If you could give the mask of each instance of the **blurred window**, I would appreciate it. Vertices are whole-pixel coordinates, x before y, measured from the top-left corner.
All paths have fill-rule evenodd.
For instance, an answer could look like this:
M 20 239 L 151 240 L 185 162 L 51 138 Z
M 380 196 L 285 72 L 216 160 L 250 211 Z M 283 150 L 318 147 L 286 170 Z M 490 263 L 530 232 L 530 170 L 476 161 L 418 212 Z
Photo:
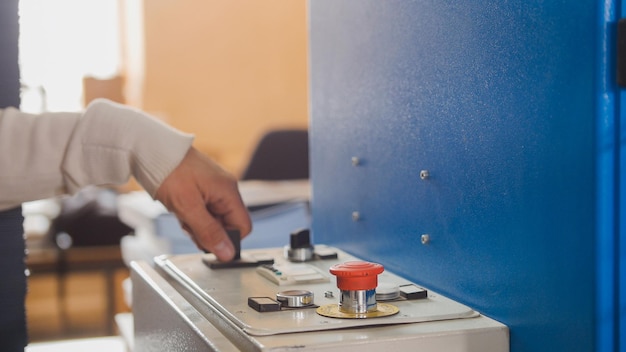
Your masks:
M 35 113 L 46 111 L 77 111 L 82 109 L 83 77 L 88 76 L 108 78 L 119 73 L 121 59 L 118 0 L 20 0 L 19 6 L 20 22 L 19 56 L 22 88 L 22 110 Z

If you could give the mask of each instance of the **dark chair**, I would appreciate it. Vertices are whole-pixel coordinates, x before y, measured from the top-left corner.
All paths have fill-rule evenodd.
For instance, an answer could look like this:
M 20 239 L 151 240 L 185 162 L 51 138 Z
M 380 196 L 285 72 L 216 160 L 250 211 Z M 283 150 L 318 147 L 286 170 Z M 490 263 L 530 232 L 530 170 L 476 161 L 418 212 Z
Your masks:
M 242 180 L 284 180 L 309 179 L 309 156 L 308 133 L 307 129 L 289 129 L 287 130 L 277 130 L 271 131 L 264 135 L 259 142 L 252 155 L 248 165 L 241 177 Z

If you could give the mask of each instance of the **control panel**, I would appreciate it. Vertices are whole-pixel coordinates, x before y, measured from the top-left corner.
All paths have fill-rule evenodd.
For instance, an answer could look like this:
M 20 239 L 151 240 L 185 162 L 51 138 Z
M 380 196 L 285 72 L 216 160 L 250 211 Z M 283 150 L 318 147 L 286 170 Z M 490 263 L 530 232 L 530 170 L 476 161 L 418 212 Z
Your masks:
M 311 243 L 308 230 L 292 233 L 286 247 L 248 250 L 238 253 L 238 259 L 222 265 L 213 254 L 166 255 L 155 258 L 155 268 L 216 330 L 222 336 L 242 350 L 268 351 L 273 350 L 338 350 L 348 350 L 352 343 L 357 351 L 359 344 L 367 343 L 369 347 L 383 348 L 393 346 L 402 348 L 421 341 L 438 341 L 433 351 L 459 345 L 459 351 L 508 351 L 508 330 L 501 324 L 482 316 L 474 310 L 417 284 L 387 271 L 382 264 L 357 258 L 340 249 Z M 457 336 L 451 340 L 452 344 L 438 345 L 446 334 Z M 147 325 L 154 326 L 154 319 L 145 319 Z M 475 338 L 479 343 L 472 342 L 470 347 L 463 345 Z M 194 334 L 201 333 L 201 329 L 194 329 Z M 425 343 L 423 351 L 430 351 Z M 145 287 L 155 287 L 154 282 Z M 177 313 L 189 309 L 177 309 Z M 140 321 L 138 329 L 142 330 Z

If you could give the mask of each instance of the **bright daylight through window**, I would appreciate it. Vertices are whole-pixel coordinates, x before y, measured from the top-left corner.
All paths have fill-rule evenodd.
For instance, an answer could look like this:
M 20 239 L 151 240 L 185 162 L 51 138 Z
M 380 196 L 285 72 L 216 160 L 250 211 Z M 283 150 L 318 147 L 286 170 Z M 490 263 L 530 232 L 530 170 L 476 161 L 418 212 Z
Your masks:
M 19 43 L 22 92 L 22 110 L 35 113 L 46 111 L 76 111 L 82 109 L 83 77 L 90 76 L 101 78 L 108 78 L 118 73 L 120 69 L 120 44 L 118 0 L 20 0 L 20 39 Z

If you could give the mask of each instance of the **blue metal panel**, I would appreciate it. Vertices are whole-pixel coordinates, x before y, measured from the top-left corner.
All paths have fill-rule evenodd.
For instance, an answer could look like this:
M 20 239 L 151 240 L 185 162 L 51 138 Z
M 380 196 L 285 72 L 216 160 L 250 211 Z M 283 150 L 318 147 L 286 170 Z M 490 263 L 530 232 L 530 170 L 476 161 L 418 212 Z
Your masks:
M 619 134 L 619 97 L 615 80 L 615 34 L 618 6 L 613 2 L 606 2 L 599 12 L 599 28 L 596 55 L 598 73 L 596 79 L 596 92 L 597 100 L 596 123 L 597 155 L 596 168 L 597 172 L 596 247 L 597 251 L 596 268 L 596 351 L 626 351 L 620 348 L 618 297 L 619 287 L 619 269 L 618 262 L 620 217 L 619 208 L 620 197 L 619 192 L 621 188 L 619 184 L 620 174 L 618 142 Z
M 592 351 L 598 346 L 596 337 L 604 331 L 596 325 L 598 303 L 595 296 L 608 288 L 597 289 L 598 253 L 605 254 L 598 231 L 604 231 L 606 241 L 614 241 L 614 223 L 599 227 L 596 220 L 613 219 L 614 171 L 608 170 L 608 179 L 598 180 L 615 161 L 614 130 L 597 131 L 599 119 L 613 121 L 614 111 L 601 111 L 611 106 L 598 101 L 598 76 L 607 69 L 596 59 L 611 50 L 599 38 L 605 24 L 601 15 L 607 5 L 588 0 L 572 2 L 549 0 L 486 1 L 476 2 L 341 0 L 310 0 L 311 138 L 313 235 L 317 243 L 331 243 L 359 256 L 382 263 L 391 270 L 467 304 L 511 327 L 511 351 Z M 422 245 L 419 236 L 430 233 L 431 243 Z M 428 169 L 430 177 L 422 181 L 419 171 Z M 355 167 L 353 157 L 360 159 Z

